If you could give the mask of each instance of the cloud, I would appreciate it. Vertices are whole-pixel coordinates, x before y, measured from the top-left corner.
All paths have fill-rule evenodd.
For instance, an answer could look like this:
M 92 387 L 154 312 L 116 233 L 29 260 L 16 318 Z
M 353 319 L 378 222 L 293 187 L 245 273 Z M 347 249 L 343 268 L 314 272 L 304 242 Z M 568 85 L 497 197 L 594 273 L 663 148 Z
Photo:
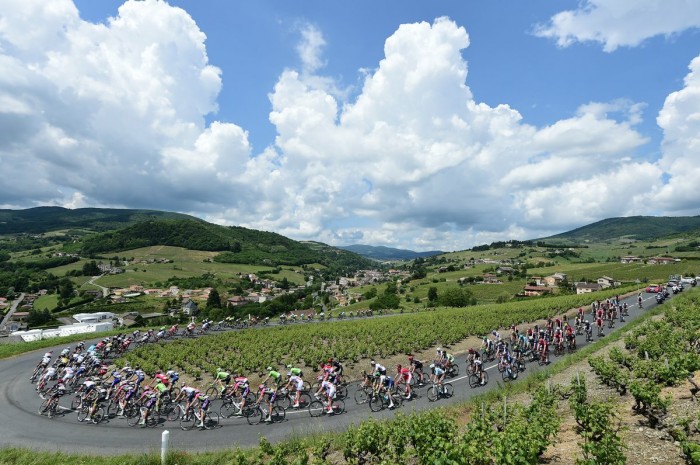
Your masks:
M 689 64 L 690 71 L 685 78 L 683 88 L 668 95 L 656 121 L 665 133 L 662 145 L 663 155 L 658 164 L 669 176 L 668 182 L 653 193 L 652 198 L 659 208 L 670 214 L 697 214 L 697 208 L 699 203 L 697 183 L 700 178 L 700 55 Z
M 284 69 L 270 93 L 270 121 L 277 131 L 275 140 L 260 153 L 252 153 L 248 130 L 234 123 L 215 120 L 223 73 L 208 60 L 205 35 L 185 11 L 158 0 L 128 1 L 104 25 L 83 21 L 71 1 L 0 1 L 0 165 L 9 183 L 0 184 L 1 206 L 63 205 L 156 208 L 192 213 L 211 221 L 273 231 L 298 239 L 319 240 L 333 244 L 360 242 L 426 249 L 456 250 L 497 239 L 538 237 L 609 216 L 692 209 L 698 138 L 698 59 L 693 62 L 684 88 L 669 96 L 657 122 L 664 130 L 663 158 L 657 163 L 638 160 L 638 153 L 649 140 L 638 132 L 643 104 L 629 101 L 586 102 L 572 116 L 539 128 L 527 123 L 517 110 L 506 104 L 491 106 L 479 101 L 468 85 L 468 65 L 462 54 L 471 44 L 467 31 L 448 18 L 402 25 L 384 42 L 384 58 L 373 68 L 361 70 L 361 84 L 353 97 L 334 77 L 323 75 L 326 41 L 318 27 L 306 25 L 300 28 L 300 67 Z
M 605 52 L 611 52 L 620 47 L 633 47 L 652 37 L 660 35 L 669 36 L 680 33 L 687 29 L 700 27 L 700 2 L 688 0 L 584 0 L 576 10 L 563 11 L 553 16 L 547 24 L 537 26 L 534 31 L 537 36 L 555 39 L 559 47 L 567 47 L 576 42 L 586 42 L 590 41 L 602 43 Z
M 3 174 L 15 181 L 11 184 L 0 185 L 0 197 L 7 204 L 30 198 L 34 204 L 138 206 L 203 211 L 220 202 L 211 199 L 239 197 L 240 185 L 236 183 L 247 175 L 241 169 L 249 159 L 250 149 L 246 132 L 234 124 L 217 122 L 205 127 L 204 117 L 217 110 L 217 98 L 222 85 L 219 69 L 209 64 L 205 44 L 206 37 L 185 11 L 156 0 L 128 1 L 104 25 L 83 21 L 72 2 L 60 0 L 53 2 L 4 0 L 0 20 L 0 156 L 3 163 Z

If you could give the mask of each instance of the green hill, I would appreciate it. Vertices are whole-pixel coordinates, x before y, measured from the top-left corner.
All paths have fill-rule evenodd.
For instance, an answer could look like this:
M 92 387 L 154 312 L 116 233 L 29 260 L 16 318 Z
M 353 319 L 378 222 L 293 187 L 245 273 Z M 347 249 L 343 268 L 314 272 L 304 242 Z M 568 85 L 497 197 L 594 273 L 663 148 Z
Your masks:
M 39 234 L 57 230 L 76 229 L 88 229 L 94 231 L 106 231 L 147 220 L 158 219 L 196 219 L 191 216 L 179 213 L 149 210 L 93 208 L 68 209 L 60 207 L 38 207 L 21 210 L 0 209 L 0 235 L 24 233 L 31 234 Z
M 417 252 L 410 250 L 401 249 L 382 246 L 377 246 L 354 244 L 355 245 L 343 246 L 339 248 L 353 252 L 366 257 L 378 260 L 412 260 L 420 257 L 422 258 L 442 254 L 442 251 L 435 251 Z
M 177 219 L 174 220 L 153 220 L 143 221 L 117 230 L 104 232 L 85 237 L 82 241 L 64 246 L 66 250 L 75 250 L 87 256 L 158 245 L 181 247 L 188 249 L 223 252 L 213 259 L 218 262 L 269 265 L 301 265 L 319 263 L 334 268 L 339 267 L 360 268 L 373 266 L 372 262 L 355 254 L 326 246 L 322 251 L 275 233 L 260 231 L 234 226 L 228 227 L 211 224 L 201 220 Z
M 610 218 L 566 232 L 537 240 L 550 242 L 551 241 L 580 243 L 587 242 L 600 242 L 623 238 L 647 241 L 700 229 L 700 216 L 686 217 L 666 217 L 632 216 L 633 217 Z

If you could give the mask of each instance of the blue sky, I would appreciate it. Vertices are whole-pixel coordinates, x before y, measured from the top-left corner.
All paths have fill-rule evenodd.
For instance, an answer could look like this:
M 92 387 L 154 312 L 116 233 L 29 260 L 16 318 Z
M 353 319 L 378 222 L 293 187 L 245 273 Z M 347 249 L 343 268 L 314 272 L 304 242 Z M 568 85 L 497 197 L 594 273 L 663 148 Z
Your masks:
M 72 1 L 0 0 L 0 72 L 17 78 L 0 80 L 0 153 L 0 161 L 15 182 L 0 186 L 0 206 L 10 208 L 46 205 L 152 208 L 187 212 L 214 222 L 276 231 L 296 239 L 318 240 L 337 245 L 364 243 L 417 249 L 457 250 L 493 240 L 540 237 L 608 217 L 638 214 L 696 215 L 700 209 L 694 186 L 700 158 L 698 96 L 700 6 L 681 0 L 625 0 L 464 2 L 183 1 L 159 2 Z

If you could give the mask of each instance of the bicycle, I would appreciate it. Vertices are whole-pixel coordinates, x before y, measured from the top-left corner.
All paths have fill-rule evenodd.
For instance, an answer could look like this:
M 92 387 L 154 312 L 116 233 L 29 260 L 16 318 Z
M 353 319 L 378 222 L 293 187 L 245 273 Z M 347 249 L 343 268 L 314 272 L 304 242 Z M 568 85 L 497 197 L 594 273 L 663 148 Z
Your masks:
M 322 415 L 329 414 L 342 414 L 345 410 L 345 402 L 341 399 L 334 399 L 331 404 L 330 412 L 328 408 L 328 403 L 324 400 L 315 399 L 317 400 L 312 401 L 308 407 L 308 410 L 311 417 L 318 417 Z
M 285 389 L 280 389 L 280 395 L 277 399 L 278 404 L 285 410 L 289 409 L 295 404 L 296 396 L 296 391 L 289 392 Z M 301 391 L 299 398 L 299 406 L 293 408 L 306 408 L 311 402 L 311 397 L 309 393 L 305 391 Z
M 267 417 L 268 411 L 257 402 L 255 402 L 251 405 L 246 405 L 243 410 L 242 414 L 250 425 L 257 425 L 262 421 L 263 417 Z M 272 406 L 270 417 L 271 423 L 281 422 L 285 419 L 286 413 L 284 409 L 276 404 L 276 401 Z
M 243 409 L 247 408 L 247 406 L 255 403 L 255 397 L 249 393 L 245 398 L 241 395 L 228 396 L 224 398 L 224 401 L 221 407 L 219 412 L 222 418 L 229 418 L 233 416 L 243 416 Z M 245 407 L 241 408 L 244 398 L 245 400 Z
M 356 391 L 354 397 L 356 404 L 360 405 L 368 402 L 373 392 L 373 390 L 371 386 L 360 385 Z
M 385 390 L 385 391 L 377 393 L 373 391 L 371 396 L 369 400 L 369 406 L 371 411 L 377 412 L 389 407 L 393 403 L 394 408 L 401 407 L 403 402 L 403 396 L 393 391 Z
M 57 414 L 58 410 L 58 400 L 60 396 L 56 395 L 53 395 L 47 399 L 43 401 L 38 410 L 39 415 L 45 415 L 49 418 L 53 418 Z
M 481 385 L 481 373 L 475 372 L 469 375 L 469 384 L 471 388 L 475 388 Z M 488 373 L 487 371 L 483 371 L 484 380 L 484 384 L 485 386 L 488 382 Z
M 104 420 L 105 416 L 105 412 L 103 407 L 99 405 L 97 401 L 91 406 L 84 404 L 82 405 L 77 414 L 77 418 L 79 422 L 83 422 L 86 420 L 90 420 L 94 424 L 99 424 Z M 90 415 L 90 411 L 93 406 L 94 410 Z
M 565 351 L 563 341 L 561 341 L 555 345 L 554 355 L 558 357 L 559 356 L 563 355 Z
M 448 398 L 452 397 L 454 393 L 453 386 L 449 383 L 443 383 L 439 385 L 433 382 L 427 393 L 428 400 L 431 402 L 437 401 L 440 397 Z
M 204 420 L 193 407 L 190 407 L 180 419 L 180 426 L 182 430 L 187 431 L 193 429 L 200 421 L 203 425 L 203 429 L 210 430 L 219 426 L 219 413 L 206 411 L 204 414 Z
M 508 382 L 512 380 L 516 380 L 518 376 L 518 370 L 517 365 L 511 364 L 507 364 L 503 372 L 502 373 L 502 378 L 504 382 Z

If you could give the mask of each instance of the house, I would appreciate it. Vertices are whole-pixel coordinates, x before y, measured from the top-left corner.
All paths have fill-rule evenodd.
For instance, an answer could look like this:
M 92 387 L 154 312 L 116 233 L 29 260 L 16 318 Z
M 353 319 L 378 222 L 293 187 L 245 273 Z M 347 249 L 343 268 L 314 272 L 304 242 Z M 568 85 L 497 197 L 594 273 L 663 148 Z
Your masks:
M 488 284 L 502 284 L 502 282 L 498 279 L 496 275 L 489 273 L 487 273 L 483 275 L 483 283 Z
M 642 259 L 638 257 L 634 256 L 624 256 L 620 258 L 620 262 L 624 264 L 635 263 L 641 263 Z
M 552 289 L 550 287 L 542 286 L 529 286 L 529 285 L 524 287 L 523 292 L 524 296 L 540 296 L 552 292 Z
M 545 286 L 546 284 L 544 280 L 541 276 L 533 276 L 528 279 L 530 282 L 534 282 L 536 286 Z
M 228 298 L 226 302 L 226 306 L 229 307 L 236 307 L 243 306 L 249 303 L 249 302 L 245 297 L 241 296 L 233 296 L 229 298 Z
M 188 316 L 192 316 L 196 315 L 199 311 L 197 304 L 194 301 L 190 300 L 188 301 L 182 305 L 181 310 L 183 314 Z
M 496 269 L 496 273 L 499 274 L 513 274 L 515 271 L 516 270 L 512 267 L 508 266 L 500 266 Z
M 552 275 L 548 276 L 544 278 L 544 282 L 546 286 L 553 287 L 555 287 L 559 285 L 562 281 L 566 279 L 567 275 L 563 273 L 555 273 Z
M 83 293 L 87 296 L 91 296 L 95 299 L 101 298 L 102 296 L 102 291 L 100 290 L 88 290 Z
M 605 276 L 602 277 L 598 278 L 597 283 L 602 286 L 600 287 L 602 288 L 606 288 L 613 287 L 617 285 L 619 285 L 619 283 L 615 282 L 612 278 Z
M 29 316 L 29 312 L 15 312 L 10 316 L 10 321 L 22 322 L 26 321 L 27 317 Z
M 673 263 L 681 260 L 668 257 L 652 257 L 647 260 L 648 265 L 649 264 L 668 264 Z
M 583 282 L 579 283 L 576 283 L 576 294 L 582 294 L 594 292 L 601 290 L 603 288 L 601 284 L 597 283 L 590 283 Z

